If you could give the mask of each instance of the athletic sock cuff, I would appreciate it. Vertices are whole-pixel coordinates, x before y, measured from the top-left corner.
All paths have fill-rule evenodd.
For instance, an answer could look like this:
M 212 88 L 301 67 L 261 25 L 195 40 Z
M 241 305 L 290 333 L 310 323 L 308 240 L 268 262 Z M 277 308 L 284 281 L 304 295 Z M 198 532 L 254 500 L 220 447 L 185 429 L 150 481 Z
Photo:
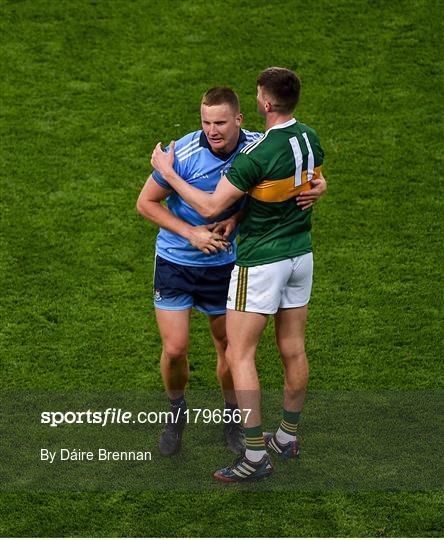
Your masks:
M 254 450 L 259 451 L 265 449 L 265 445 L 263 437 L 262 427 L 260 425 L 252 428 L 244 428 L 245 436 L 245 440 L 246 448 L 250 450 Z
M 296 434 L 298 422 L 300 417 L 300 412 L 288 411 L 284 409 L 283 411 L 282 420 L 280 427 L 281 430 L 286 433 L 292 435 Z
M 299 420 L 301 414 L 300 412 L 288 411 L 284 409 L 283 408 L 283 412 L 282 417 L 283 421 L 288 423 L 291 424 L 297 424 Z

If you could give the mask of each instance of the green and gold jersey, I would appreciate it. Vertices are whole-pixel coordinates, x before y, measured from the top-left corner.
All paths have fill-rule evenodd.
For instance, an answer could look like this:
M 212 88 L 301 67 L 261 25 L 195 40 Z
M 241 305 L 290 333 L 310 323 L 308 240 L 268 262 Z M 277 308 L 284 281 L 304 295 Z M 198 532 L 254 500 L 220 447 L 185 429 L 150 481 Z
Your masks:
M 240 225 L 236 262 L 240 266 L 256 266 L 298 256 L 312 251 L 311 238 L 311 208 L 302 212 L 296 204 L 295 196 L 302 191 L 310 189 L 310 180 L 319 176 L 324 154 L 315 131 L 309 127 L 293 119 L 285 123 L 274 126 L 266 132 L 262 138 L 246 146 L 236 158 L 226 176 L 232 184 L 248 194 L 244 210 L 244 218 Z

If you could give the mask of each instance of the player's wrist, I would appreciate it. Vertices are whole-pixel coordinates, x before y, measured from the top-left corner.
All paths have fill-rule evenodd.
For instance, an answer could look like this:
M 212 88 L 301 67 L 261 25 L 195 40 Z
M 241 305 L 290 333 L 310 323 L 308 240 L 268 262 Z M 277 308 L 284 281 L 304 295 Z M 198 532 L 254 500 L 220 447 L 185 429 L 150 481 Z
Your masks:
M 167 182 L 174 185 L 175 179 L 176 181 L 176 176 L 175 172 L 173 168 L 166 168 L 166 169 L 162 171 L 162 175 Z
M 190 241 L 193 237 L 193 226 L 186 224 L 184 224 L 184 226 L 182 230 L 182 234 L 181 234 L 186 240 Z

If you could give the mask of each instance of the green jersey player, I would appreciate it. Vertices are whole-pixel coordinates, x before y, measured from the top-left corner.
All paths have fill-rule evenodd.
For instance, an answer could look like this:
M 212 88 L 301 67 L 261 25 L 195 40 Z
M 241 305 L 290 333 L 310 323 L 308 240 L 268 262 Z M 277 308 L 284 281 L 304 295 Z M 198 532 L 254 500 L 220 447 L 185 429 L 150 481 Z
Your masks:
M 172 169 L 173 152 L 163 153 L 158 145 L 153 153 L 152 162 L 184 200 L 209 219 L 234 203 L 247 193 L 244 215 L 239 234 L 237 262 L 232 273 L 227 302 L 227 361 L 230 367 L 240 409 L 250 413 L 244 416 L 246 451 L 233 466 L 221 469 L 215 473 L 215 479 L 227 482 L 253 481 L 267 476 L 274 470 L 267 450 L 272 450 L 284 458 L 296 458 L 299 452 L 296 430 L 303 404 L 308 380 L 308 367 L 304 343 L 305 324 L 312 283 L 313 263 L 310 232 L 312 212 L 310 202 L 300 209 L 297 202 L 312 180 L 321 176 L 323 153 L 316 132 L 293 117 L 293 111 L 299 99 L 300 81 L 292 71 L 282 68 L 269 68 L 260 74 L 257 81 L 257 95 L 258 111 L 266 118 L 266 132 L 262 138 L 246 146 L 235 160 L 229 172 L 222 178 L 213 194 L 205 193 L 185 183 Z M 285 379 L 282 421 L 275 434 L 262 432 L 260 408 L 260 388 L 255 363 L 255 355 L 258 342 L 270 314 L 274 314 L 276 340 L 283 363 Z

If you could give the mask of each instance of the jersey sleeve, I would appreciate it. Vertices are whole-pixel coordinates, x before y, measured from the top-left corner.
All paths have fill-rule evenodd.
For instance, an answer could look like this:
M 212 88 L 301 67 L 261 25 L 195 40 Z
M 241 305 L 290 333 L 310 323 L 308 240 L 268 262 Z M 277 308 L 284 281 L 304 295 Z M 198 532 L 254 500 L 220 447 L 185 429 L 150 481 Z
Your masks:
M 170 185 L 162 176 L 157 170 L 152 171 L 152 176 L 156 183 L 161 187 L 167 190 L 171 190 L 173 189 Z M 177 169 L 177 161 L 176 159 L 173 165 L 174 170 L 180 175 L 180 173 Z M 170 147 L 169 144 L 166 148 L 165 146 L 164 152 L 168 151 Z
M 170 190 L 172 189 L 170 185 L 168 183 L 157 170 L 155 170 L 152 172 L 152 176 L 156 183 L 161 187 L 165 189 Z
M 248 155 L 240 153 L 235 159 L 231 167 L 226 176 L 230 183 L 239 189 L 247 193 L 251 187 L 260 183 L 264 176 L 262 168 L 260 164 Z

